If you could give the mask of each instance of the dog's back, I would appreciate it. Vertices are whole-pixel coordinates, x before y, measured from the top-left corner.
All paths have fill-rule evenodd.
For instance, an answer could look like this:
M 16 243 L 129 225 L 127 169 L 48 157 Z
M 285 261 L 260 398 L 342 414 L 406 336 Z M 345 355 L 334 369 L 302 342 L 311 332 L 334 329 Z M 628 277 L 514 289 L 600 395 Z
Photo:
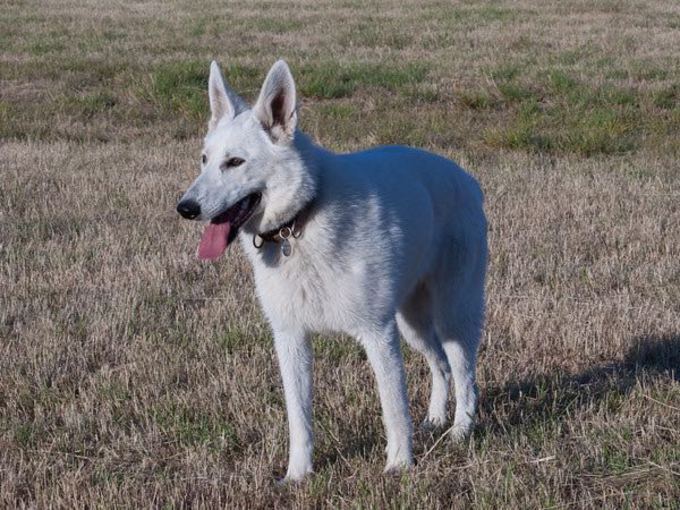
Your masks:
M 253 260 L 257 282 L 261 282 L 263 302 L 276 301 L 271 307 L 273 312 L 281 311 L 287 321 L 300 321 L 305 327 L 355 334 L 355 329 L 401 306 L 417 286 L 437 282 L 441 285 L 451 281 L 453 268 L 466 274 L 485 243 L 486 230 L 481 191 L 475 180 L 451 161 L 425 151 L 399 146 L 388 146 L 355 153 L 336 155 L 323 150 L 313 159 L 316 163 L 317 193 L 301 238 L 295 241 L 296 258 L 282 261 L 277 247 L 254 248 L 247 237 L 242 244 Z
M 335 208 L 335 216 L 331 218 L 327 230 L 340 233 L 347 246 L 357 248 L 362 258 L 371 258 L 370 252 L 384 264 L 394 264 L 392 278 L 403 278 L 406 290 L 418 281 L 455 266 L 465 266 L 480 254 L 481 246 L 486 246 L 486 221 L 483 209 L 483 195 L 476 180 L 452 161 L 422 150 L 400 146 L 386 146 L 350 154 L 332 155 L 322 160 L 323 167 L 319 170 L 321 202 Z

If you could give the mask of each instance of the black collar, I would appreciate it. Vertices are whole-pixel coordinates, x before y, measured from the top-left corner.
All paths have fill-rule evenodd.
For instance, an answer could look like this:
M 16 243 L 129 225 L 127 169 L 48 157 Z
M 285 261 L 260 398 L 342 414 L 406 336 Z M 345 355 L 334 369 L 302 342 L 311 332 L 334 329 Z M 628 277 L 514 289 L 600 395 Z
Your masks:
M 258 233 L 253 236 L 253 244 L 257 249 L 261 248 L 265 242 L 279 243 L 285 239 L 292 237 L 298 239 L 302 233 L 302 229 L 306 223 L 311 207 L 311 202 L 309 202 L 293 216 L 293 218 L 277 227 L 264 233 Z

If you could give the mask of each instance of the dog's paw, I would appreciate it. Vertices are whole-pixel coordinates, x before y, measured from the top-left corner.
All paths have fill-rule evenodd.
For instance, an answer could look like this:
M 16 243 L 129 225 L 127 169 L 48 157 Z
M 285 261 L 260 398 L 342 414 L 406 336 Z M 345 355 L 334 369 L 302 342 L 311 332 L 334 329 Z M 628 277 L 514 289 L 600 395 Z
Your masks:
M 400 477 L 404 474 L 409 472 L 414 466 L 393 466 L 391 467 L 386 467 L 383 471 L 383 476 L 390 477 Z
M 291 488 L 301 484 L 305 481 L 305 477 L 294 479 L 286 477 L 282 478 L 277 478 L 274 482 L 274 486 L 279 489 Z
M 472 430 L 472 425 L 468 426 L 456 426 L 452 427 L 449 433 L 451 440 L 454 444 L 459 444 L 464 442 L 471 436 Z
M 279 479 L 276 483 L 277 486 L 281 486 L 294 485 L 303 481 L 311 476 L 313 472 L 311 467 L 303 467 L 298 469 L 288 469 L 288 471 L 283 479 Z
M 420 425 L 420 429 L 425 432 L 432 432 L 442 428 L 445 424 L 445 419 L 438 417 L 428 417 L 422 421 Z
M 413 463 L 412 459 L 402 459 L 397 461 L 388 462 L 383 471 L 383 474 L 390 476 L 396 475 L 400 475 L 412 469 L 413 467 Z

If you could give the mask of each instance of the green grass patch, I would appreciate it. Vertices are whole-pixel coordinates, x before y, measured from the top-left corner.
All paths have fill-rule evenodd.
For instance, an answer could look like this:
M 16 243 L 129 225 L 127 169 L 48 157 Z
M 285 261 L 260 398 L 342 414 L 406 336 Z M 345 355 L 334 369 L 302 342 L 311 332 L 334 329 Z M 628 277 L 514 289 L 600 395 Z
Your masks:
M 400 50 L 409 46 L 413 40 L 413 34 L 401 30 L 397 27 L 393 26 L 386 27 L 384 23 L 377 22 L 363 23 L 351 26 L 346 34 L 342 36 L 341 41 L 342 45 L 376 48 L 384 47 L 393 50 Z
M 451 5 L 447 4 L 444 6 L 436 6 L 425 10 L 419 17 L 424 21 L 435 21 L 443 23 L 448 27 L 457 26 L 455 27 L 466 26 L 473 24 L 480 25 L 499 22 L 510 21 L 519 17 L 531 14 L 531 12 L 524 9 L 511 8 L 494 5 Z
M 129 401 L 132 395 L 125 385 L 117 381 L 105 381 L 100 387 L 98 392 L 105 400 L 120 403 Z
M 549 151 L 555 146 L 550 137 L 538 134 L 537 131 L 533 125 L 519 122 L 508 128 L 491 131 L 487 133 L 485 140 L 490 146 L 498 146 L 513 149 L 529 150 L 534 152 Z
M 357 114 L 357 110 L 352 104 L 342 104 L 334 102 L 325 104 L 321 104 L 318 108 L 319 113 L 324 117 L 335 120 L 347 120 Z
M 119 46 L 118 43 L 123 41 L 128 37 L 128 33 L 126 33 L 124 27 L 118 27 L 116 28 L 108 28 L 99 30 L 89 31 L 81 35 L 75 43 L 81 52 L 86 53 L 96 51 L 105 51 L 109 50 L 114 46 Z
M 140 95 L 162 112 L 170 112 L 183 114 L 194 120 L 206 120 L 209 109 L 207 90 L 209 73 L 209 62 L 202 60 L 191 60 L 168 63 L 158 66 L 151 74 L 150 79 L 142 87 Z M 230 86 L 236 90 L 250 90 L 259 87 L 260 82 L 263 78 L 261 70 L 247 66 L 234 65 L 223 68 L 223 73 Z
M 235 352 L 247 352 L 256 346 L 271 345 L 272 341 L 270 334 L 259 334 L 250 331 L 238 329 L 229 329 L 218 337 L 216 341 L 228 354 Z
M 338 335 L 330 337 L 327 335 L 314 335 L 313 344 L 315 353 L 324 359 L 335 361 L 341 361 L 349 359 L 357 359 L 366 360 L 365 352 L 355 339 L 342 335 Z
M 611 110 L 607 108 L 597 108 L 569 118 L 564 132 L 557 135 L 557 144 L 564 149 L 573 151 L 586 156 L 591 156 L 597 154 L 610 154 L 626 152 L 635 148 L 634 134 L 635 122 L 632 112 Z
M 414 84 L 410 87 L 405 88 L 404 95 L 411 100 L 423 103 L 433 103 L 443 100 L 436 85 L 421 82 Z
M 37 429 L 35 425 L 31 423 L 24 423 L 18 425 L 14 430 L 14 440 L 17 444 L 19 446 L 23 448 L 28 448 L 34 446 L 38 440 L 37 437 L 38 433 Z
M 305 27 L 305 21 L 298 19 L 293 19 L 286 17 L 269 17 L 265 18 L 258 17 L 240 21 L 246 27 L 250 28 L 254 31 L 268 32 L 277 34 L 297 31 Z
M 15 137 L 16 131 L 12 126 L 12 122 L 14 115 L 12 104 L 8 101 L 0 100 L 0 138 L 6 139 Z
M 621 153 L 635 149 L 646 126 L 644 118 L 640 119 L 644 98 L 634 89 L 618 87 L 608 83 L 594 87 L 580 81 L 563 69 L 548 70 L 532 80 L 532 85 L 525 84 L 516 66 L 505 66 L 493 72 L 502 107 L 510 113 L 509 121 L 502 126 L 486 129 L 485 140 L 489 145 L 538 152 L 573 152 L 584 156 Z
M 474 8 L 467 11 L 472 18 L 479 21 L 493 22 L 494 21 L 504 21 L 512 19 L 520 15 L 516 9 L 491 5 L 487 5 Z
M 642 82 L 652 83 L 672 79 L 674 75 L 673 71 L 675 63 L 671 62 L 661 65 L 657 62 L 651 63 L 645 60 L 628 62 L 621 68 L 621 63 L 617 63 L 610 58 L 600 58 L 594 63 L 597 68 L 605 70 L 604 75 L 607 79 L 611 79 L 623 81 Z
M 98 114 L 109 111 L 116 106 L 118 100 L 111 92 L 100 91 L 69 99 L 66 104 L 69 109 L 79 112 L 77 114 L 87 117 L 92 117 Z
M 621 475 L 629 471 L 636 465 L 628 450 L 626 437 L 633 438 L 629 429 L 617 429 L 615 433 L 601 432 L 597 435 L 602 448 L 600 462 L 595 466 L 595 470 L 610 475 Z
M 547 79 L 552 91 L 557 94 L 565 94 L 571 92 L 577 88 L 578 84 L 578 81 L 562 70 L 554 70 L 547 73 Z
M 500 83 L 504 83 L 509 82 L 516 79 L 520 75 L 521 67 L 517 64 L 505 64 L 494 69 L 490 72 L 491 78 L 495 81 Z
M 55 53 L 59 53 L 65 49 L 65 44 L 56 40 L 39 40 L 30 44 L 27 48 L 30 53 L 35 56 L 41 56 L 50 54 Z
M 675 109 L 680 106 L 680 84 L 676 83 L 668 87 L 654 93 L 653 96 L 653 104 L 658 108 L 669 110 Z
M 195 61 L 175 62 L 160 66 L 152 73 L 150 85 L 146 91 L 148 97 L 154 104 L 163 109 L 183 113 L 194 118 L 203 117 L 207 114 L 208 108 L 207 92 L 209 69 L 205 62 Z
M 398 66 L 373 63 L 356 63 L 340 65 L 331 62 L 310 66 L 305 66 L 297 73 L 298 79 L 298 86 L 303 96 L 327 99 L 351 96 L 356 90 L 362 87 L 380 87 L 392 91 L 399 91 L 410 85 L 421 82 L 427 76 L 428 66 L 423 63 L 410 63 Z
M 534 94 L 530 88 L 520 84 L 512 82 L 507 82 L 498 84 L 498 89 L 504 99 L 510 102 L 521 102 L 533 98 Z
M 42 32 L 34 35 L 28 39 L 27 44 L 24 49 L 33 56 L 40 57 L 46 55 L 51 55 L 62 52 L 66 47 L 69 40 L 69 32 L 64 28 L 55 28 L 46 32 Z
M 475 110 L 481 110 L 494 107 L 497 103 L 495 98 L 487 91 L 483 89 L 479 89 L 479 90 L 463 91 L 458 94 L 458 98 L 465 107 Z
M 582 48 L 573 49 L 564 51 L 557 55 L 556 60 L 558 63 L 571 66 L 577 64 L 582 61 L 587 57 L 588 53 L 586 49 Z
M 192 409 L 182 404 L 174 403 L 167 403 L 156 406 L 152 413 L 153 419 L 163 434 L 183 446 L 192 446 L 201 445 L 216 448 L 226 445 L 233 448 L 238 446 L 239 442 L 234 426 L 223 419 L 206 413 L 198 409 Z

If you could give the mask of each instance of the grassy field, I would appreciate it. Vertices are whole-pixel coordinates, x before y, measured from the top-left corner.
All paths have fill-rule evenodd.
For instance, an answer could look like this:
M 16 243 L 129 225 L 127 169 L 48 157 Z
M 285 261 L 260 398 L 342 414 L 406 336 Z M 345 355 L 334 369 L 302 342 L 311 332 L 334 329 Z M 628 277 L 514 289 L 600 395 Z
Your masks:
M 680 4 L 673 0 L 575 0 L 467 2 L 411 1 L 369 3 L 351 0 L 279 2 L 129 2 L 9 0 L 0 11 L 0 507 L 135 507 L 680 508 Z M 491 248 L 487 323 L 479 365 L 480 405 L 478 427 L 468 444 L 456 447 L 420 431 L 415 438 L 417 468 L 402 476 L 382 476 L 384 437 L 372 375 L 360 347 L 347 338 L 315 337 L 315 476 L 300 485 L 278 486 L 275 482 L 285 471 L 287 435 L 283 397 L 270 334 L 254 297 L 250 269 L 237 247 L 216 265 L 193 259 L 200 228 L 177 217 L 174 203 L 196 174 L 207 115 L 206 83 L 210 59 L 220 60 L 229 83 L 252 100 L 270 64 L 284 56 L 298 79 L 301 126 L 324 146 L 340 152 L 387 142 L 421 146 L 456 159 L 479 179 L 486 193 Z M 428 390 L 426 363 L 405 347 L 412 414 L 417 422 L 425 414 Z

